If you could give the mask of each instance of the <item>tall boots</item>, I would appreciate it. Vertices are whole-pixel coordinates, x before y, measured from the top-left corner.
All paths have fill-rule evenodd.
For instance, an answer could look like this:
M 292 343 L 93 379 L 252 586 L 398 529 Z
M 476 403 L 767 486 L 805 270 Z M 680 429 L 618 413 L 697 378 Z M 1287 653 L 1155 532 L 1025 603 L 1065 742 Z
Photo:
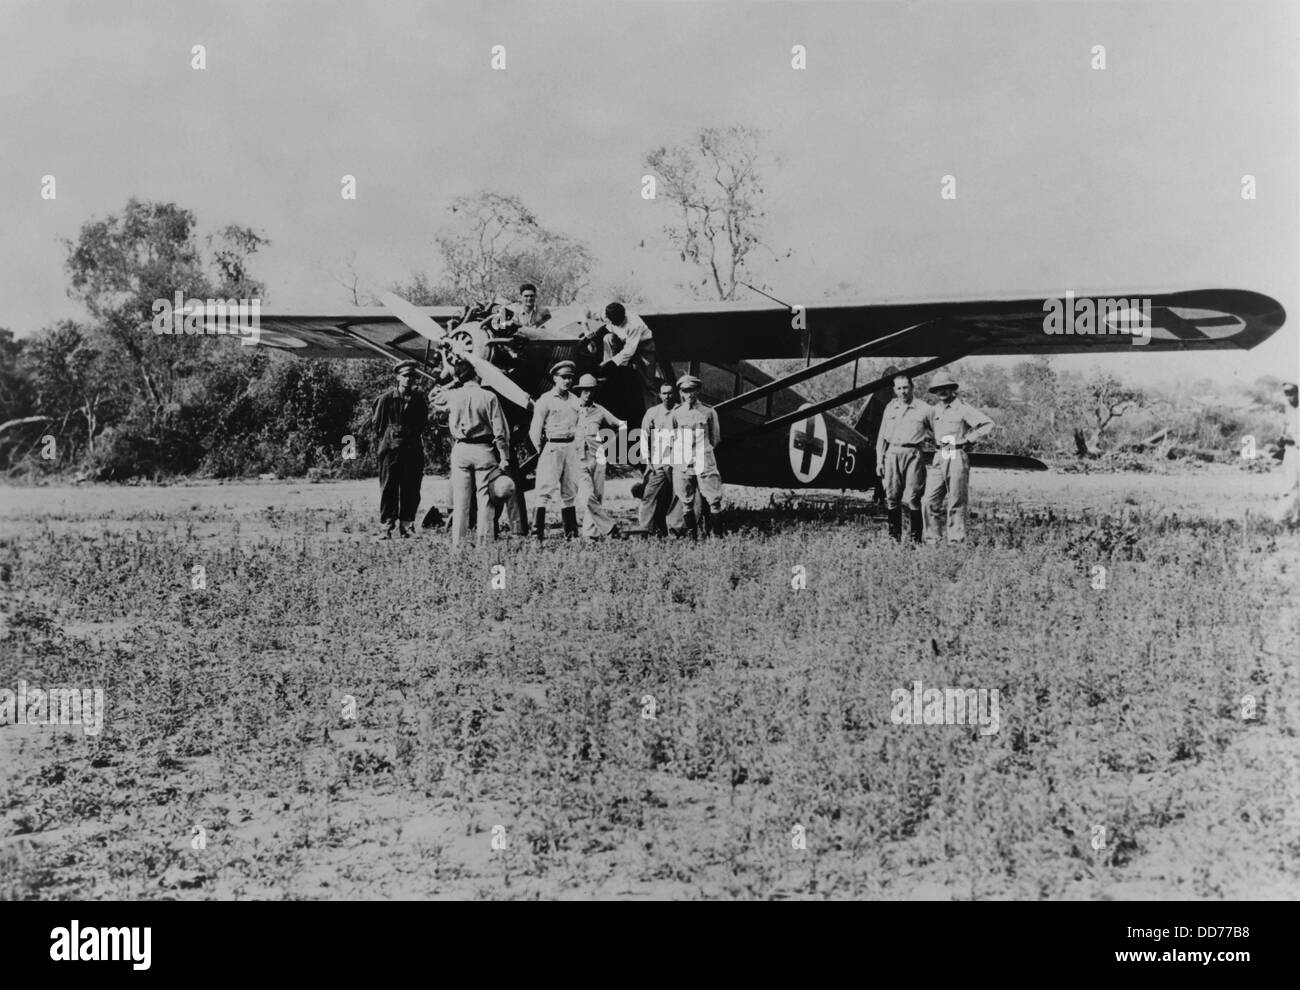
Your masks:
M 919 509 L 909 509 L 910 535 L 912 542 L 917 543 L 921 543 L 923 534 L 923 522 L 922 511 Z
M 888 531 L 891 538 L 897 542 L 902 542 L 904 506 L 899 506 L 894 508 L 887 508 Z M 907 512 L 910 542 L 921 543 L 923 534 L 923 518 L 921 510 L 907 508 Z
M 693 542 L 698 541 L 698 525 L 696 515 L 693 508 L 684 508 L 683 513 L 684 526 Z
M 570 507 L 561 509 L 564 536 L 568 539 L 579 537 L 579 528 L 576 507 Z M 546 512 L 545 508 L 536 508 L 534 514 L 534 526 L 537 541 L 540 545 L 544 540 L 545 520 Z

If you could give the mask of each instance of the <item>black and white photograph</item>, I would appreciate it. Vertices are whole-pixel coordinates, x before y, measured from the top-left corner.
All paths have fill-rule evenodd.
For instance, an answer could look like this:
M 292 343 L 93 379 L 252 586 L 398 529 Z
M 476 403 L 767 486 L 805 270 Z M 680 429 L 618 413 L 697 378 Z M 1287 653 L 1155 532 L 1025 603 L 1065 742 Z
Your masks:
M 2 0 L 0 31 L 0 900 L 15 902 L 455 901 L 1216 902 L 1226 909 L 1209 936 L 1149 903 L 1095 953 L 1120 967 L 1171 959 L 1249 974 L 1251 940 L 1226 903 L 1300 899 L 1300 457 L 1300 123 L 1300 5 L 1278 2 L 461 2 Z M 148 969 L 148 942 L 114 939 L 74 909 L 33 953 L 54 961 L 128 960 Z

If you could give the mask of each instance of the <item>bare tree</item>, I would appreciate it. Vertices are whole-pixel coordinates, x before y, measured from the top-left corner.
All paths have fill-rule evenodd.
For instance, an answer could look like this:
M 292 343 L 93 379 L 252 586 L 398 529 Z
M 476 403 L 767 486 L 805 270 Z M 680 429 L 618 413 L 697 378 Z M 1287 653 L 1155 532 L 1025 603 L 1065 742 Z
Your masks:
M 1103 433 L 1111 423 L 1125 414 L 1141 407 L 1146 401 L 1146 394 L 1139 389 L 1124 384 L 1110 374 L 1098 372 L 1092 375 L 1076 388 L 1074 399 L 1076 415 L 1086 420 L 1091 432 L 1091 437 L 1086 437 L 1083 428 L 1076 428 L 1073 433 L 1078 456 L 1097 456 Z
M 734 300 L 740 282 L 750 278 L 748 267 L 753 252 L 760 247 L 765 213 L 762 207 L 763 188 L 760 173 L 762 132 L 751 127 L 702 128 L 688 144 L 658 148 L 647 154 L 646 165 L 658 176 L 658 190 L 678 211 L 678 218 L 664 229 L 684 261 L 699 267 L 702 277 L 689 284 L 692 292 L 714 292 L 720 300 Z
M 481 302 L 502 294 L 513 298 L 519 283 L 526 281 L 535 283 L 543 300 L 563 305 L 573 302 L 587 286 L 592 259 L 586 246 L 567 236 L 544 228 L 517 197 L 482 191 L 476 195 L 456 198 L 451 207 L 454 220 L 452 229 L 436 237 L 450 286 L 463 302 Z

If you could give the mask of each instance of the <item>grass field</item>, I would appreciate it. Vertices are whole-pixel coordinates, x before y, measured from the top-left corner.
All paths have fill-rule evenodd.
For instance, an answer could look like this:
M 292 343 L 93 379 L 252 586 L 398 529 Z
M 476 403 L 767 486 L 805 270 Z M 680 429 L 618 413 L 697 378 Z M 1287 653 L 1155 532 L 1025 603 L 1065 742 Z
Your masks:
M 972 545 L 959 549 L 896 548 L 861 507 L 737 512 L 743 531 L 720 541 L 585 545 L 510 543 L 454 554 L 441 537 L 372 544 L 374 483 L 0 490 L 0 591 L 4 598 L 0 687 L 102 687 L 105 726 L 0 726 L 0 898 L 678 897 L 887 898 L 1298 897 L 1300 886 L 1297 708 L 1296 538 L 1246 512 L 1263 506 L 1260 478 L 1227 471 L 1188 477 L 978 475 Z M 898 723 L 894 694 L 916 683 L 998 693 L 995 725 Z M 428 479 L 425 496 L 442 505 L 443 483 Z M 615 509 L 630 509 L 624 481 L 615 486 Z

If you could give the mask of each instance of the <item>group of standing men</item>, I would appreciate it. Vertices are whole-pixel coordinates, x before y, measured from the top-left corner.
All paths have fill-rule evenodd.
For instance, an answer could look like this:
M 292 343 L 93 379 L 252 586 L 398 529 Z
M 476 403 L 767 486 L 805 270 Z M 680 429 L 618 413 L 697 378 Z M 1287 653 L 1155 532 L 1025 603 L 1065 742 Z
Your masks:
M 577 503 L 584 511 L 581 535 L 589 540 L 620 536 L 618 525 L 603 504 L 605 471 L 608 460 L 606 441 L 611 435 L 623 435 L 629 426 L 593 400 L 598 383 L 594 375 L 583 375 L 574 388 L 576 367 L 572 361 L 559 361 L 551 369 L 555 387 L 536 400 L 529 436 L 539 455 L 536 478 L 534 527 L 538 541 L 543 541 L 547 503 L 560 506 L 566 537 L 578 536 Z M 714 451 L 721 438 L 717 412 L 698 401 L 700 379 L 684 374 L 675 387 L 666 381 L 659 386 L 660 403 L 647 410 L 641 423 L 640 452 L 645 467 L 639 515 L 639 528 L 647 534 L 666 535 L 671 498 L 676 497 L 682 506 L 684 527 L 692 539 L 698 539 L 699 522 L 696 505 L 702 501 L 710 510 L 714 533 L 720 533 L 722 484 Z
M 970 448 L 992 431 L 994 424 L 984 413 L 957 397 L 958 383 L 944 370 L 934 377 L 928 390 L 939 398 L 933 406 L 916 398 L 911 377 L 901 373 L 893 379 L 895 397 L 884 409 L 876 444 L 876 466 L 883 483 L 890 535 L 901 542 L 904 508 L 907 512 L 911 541 L 937 544 L 946 538 L 951 544 L 965 541 Z
M 593 401 L 599 381 L 588 373 L 575 383 L 576 364 L 562 360 L 550 368 L 553 387 L 535 400 L 529 434 L 538 455 L 533 526 L 537 540 L 544 541 L 547 507 L 559 508 L 565 538 L 599 539 L 620 536 L 616 520 L 603 505 L 608 436 L 625 434 L 627 424 Z M 699 379 L 689 374 L 659 387 L 661 402 L 644 414 L 640 449 L 645 466 L 639 522 L 643 531 L 665 536 L 673 497 L 681 503 L 683 526 L 693 539 L 698 538 L 699 514 L 707 505 L 715 532 L 720 534 L 722 485 L 714 451 L 721 438 L 717 413 L 698 401 Z M 461 359 L 451 364 L 456 386 L 444 390 L 437 403 L 446 410 L 451 439 L 452 544 L 466 540 L 471 519 L 475 517 L 479 544 L 495 537 L 495 516 L 505 507 L 514 533 L 526 534 L 526 521 L 511 470 L 510 428 L 496 394 L 482 387 L 471 362 Z M 395 366 L 396 385 L 377 398 L 372 413 L 381 489 L 381 538 L 391 538 L 396 523 L 400 537 L 414 536 L 424 462 L 422 438 L 429 421 L 429 402 L 413 387 L 417 362 L 404 360 Z M 657 376 L 651 331 L 641 319 L 614 302 L 605 308 L 606 323 L 590 342 L 604 350 L 601 370 L 616 388 L 641 388 L 641 375 Z M 510 317 L 510 330 L 542 323 L 550 314 L 536 306 L 536 287 L 526 283 L 521 289 L 524 305 Z M 577 507 L 584 511 L 580 529 Z

